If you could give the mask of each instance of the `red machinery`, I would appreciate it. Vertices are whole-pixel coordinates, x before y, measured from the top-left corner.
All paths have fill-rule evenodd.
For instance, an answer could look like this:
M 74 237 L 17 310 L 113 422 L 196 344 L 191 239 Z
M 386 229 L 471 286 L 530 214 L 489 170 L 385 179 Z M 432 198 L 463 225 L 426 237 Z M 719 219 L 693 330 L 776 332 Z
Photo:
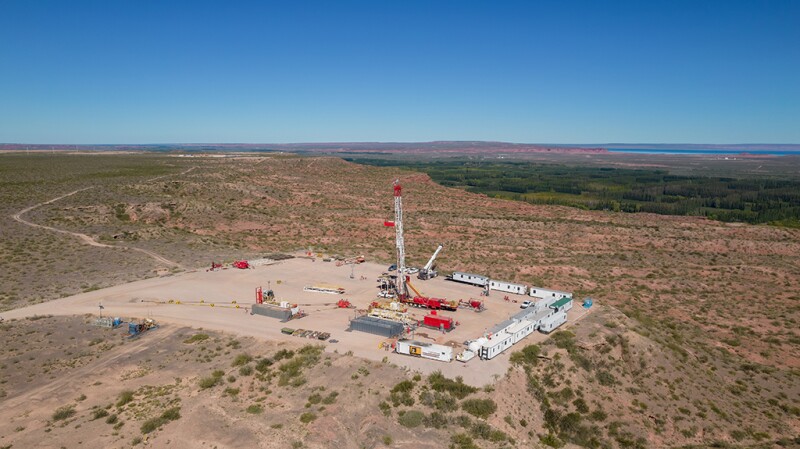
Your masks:
M 240 269 L 246 269 L 250 268 L 248 261 L 244 260 L 240 260 L 242 261 L 235 261 L 233 264 L 234 267 Z
M 221 263 L 217 263 L 212 261 L 210 271 L 216 271 L 222 268 L 222 264 Z
M 426 315 L 423 319 L 423 325 L 430 328 L 439 329 L 446 331 L 450 331 L 456 326 L 456 322 L 452 318 L 439 315 L 434 309 L 429 315 Z
M 458 305 L 452 301 L 448 301 L 444 299 L 436 298 L 432 298 L 421 296 L 416 296 L 412 298 L 401 299 L 401 302 L 411 305 L 412 307 L 425 308 L 436 310 L 456 311 L 458 309 Z
M 468 300 L 459 300 L 458 307 L 461 308 L 465 308 L 472 309 L 477 312 L 480 312 L 486 309 L 485 308 L 483 301 L 478 300 L 474 299 L 470 299 Z
M 348 300 L 344 299 L 340 299 L 337 303 L 337 307 L 340 308 L 355 308 L 355 306 Z

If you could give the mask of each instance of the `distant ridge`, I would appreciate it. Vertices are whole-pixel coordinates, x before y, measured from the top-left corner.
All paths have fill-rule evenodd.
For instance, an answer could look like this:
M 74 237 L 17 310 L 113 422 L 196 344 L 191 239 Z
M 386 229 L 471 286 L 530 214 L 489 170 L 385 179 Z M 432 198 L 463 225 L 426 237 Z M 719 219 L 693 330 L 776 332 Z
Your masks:
M 0 143 L 0 151 L 168 151 L 172 150 L 195 151 L 279 151 L 309 153 L 440 153 L 530 153 L 553 152 L 604 153 L 608 149 L 663 149 L 686 150 L 726 150 L 746 152 L 771 151 L 800 151 L 800 144 L 696 144 L 686 143 L 678 144 L 626 143 L 582 144 L 538 144 L 485 141 L 433 141 L 429 142 L 329 142 L 307 143 L 165 143 L 143 144 L 36 144 Z

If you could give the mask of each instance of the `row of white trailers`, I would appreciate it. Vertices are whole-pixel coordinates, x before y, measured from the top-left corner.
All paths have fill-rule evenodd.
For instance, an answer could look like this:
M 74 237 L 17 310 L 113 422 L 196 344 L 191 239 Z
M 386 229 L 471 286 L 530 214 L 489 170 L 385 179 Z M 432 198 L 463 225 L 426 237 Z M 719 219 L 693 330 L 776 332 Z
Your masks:
M 529 287 L 523 284 L 519 284 L 491 279 L 486 276 L 469 273 L 459 272 L 453 272 L 451 279 L 455 281 L 474 285 L 482 287 L 487 287 L 491 290 L 501 291 L 515 294 L 524 295 L 540 298 L 551 298 L 572 297 L 572 293 L 549 289 L 533 286 Z
M 467 350 L 457 356 L 457 360 L 465 362 L 477 355 L 481 360 L 489 360 L 497 356 L 532 333 L 537 330 L 543 333 L 548 334 L 562 325 L 567 321 L 567 311 L 572 308 L 572 298 L 561 298 L 558 300 L 544 299 L 525 311 L 519 313 L 509 320 L 495 327 L 491 333 L 470 343 Z M 551 307 L 556 304 L 560 304 L 556 307 Z
M 495 357 L 537 330 L 544 333 L 549 333 L 558 328 L 567 321 L 567 311 L 572 308 L 572 298 L 562 298 L 558 300 L 547 298 L 539 301 L 529 308 L 517 314 L 509 320 L 493 328 L 491 333 L 470 343 L 467 350 L 456 356 L 457 360 L 465 362 L 477 356 L 483 360 L 489 360 Z M 397 353 L 445 362 L 451 362 L 453 358 L 453 348 L 448 346 L 410 340 L 398 340 L 395 347 Z

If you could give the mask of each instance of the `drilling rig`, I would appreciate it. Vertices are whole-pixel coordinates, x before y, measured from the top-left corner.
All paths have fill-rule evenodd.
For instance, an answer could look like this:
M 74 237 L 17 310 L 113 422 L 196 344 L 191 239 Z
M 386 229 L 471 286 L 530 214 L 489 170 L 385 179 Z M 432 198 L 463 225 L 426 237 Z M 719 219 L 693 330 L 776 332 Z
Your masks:
M 407 295 L 406 284 L 405 249 L 404 245 L 403 228 L 402 189 L 398 178 L 393 182 L 395 209 L 395 220 L 397 259 L 397 275 L 396 286 L 398 297 L 403 298 Z

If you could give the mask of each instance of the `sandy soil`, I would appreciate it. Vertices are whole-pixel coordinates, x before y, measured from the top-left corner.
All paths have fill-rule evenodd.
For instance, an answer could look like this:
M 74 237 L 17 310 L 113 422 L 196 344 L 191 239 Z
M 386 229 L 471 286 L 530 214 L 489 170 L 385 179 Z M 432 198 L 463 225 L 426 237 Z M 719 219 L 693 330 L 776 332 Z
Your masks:
M 335 303 L 341 298 L 349 299 L 358 309 L 365 309 L 375 298 L 378 291 L 376 279 L 385 270 L 384 266 L 372 263 L 354 265 L 352 280 L 350 266 L 337 267 L 333 262 L 296 258 L 246 270 L 196 271 L 129 283 L 5 312 L 2 316 L 8 319 L 50 314 L 57 315 L 99 314 L 102 303 L 104 315 L 136 318 L 151 317 L 159 321 L 200 328 L 231 332 L 239 335 L 279 341 L 299 339 L 280 333 L 282 326 L 329 332 L 338 343 L 326 343 L 326 351 L 348 352 L 372 360 L 381 360 L 386 357 L 395 364 L 424 373 L 440 370 L 449 377 L 462 376 L 467 383 L 478 386 L 493 383 L 505 374 L 509 366 L 509 351 L 490 361 L 473 360 L 467 363 L 453 362 L 447 363 L 414 358 L 381 350 L 378 346 L 387 339 L 370 334 L 347 330 L 350 321 L 358 312 L 354 309 L 339 309 Z M 519 311 L 519 303 L 531 297 L 509 294 L 511 301 L 504 301 L 504 293 L 492 291 L 490 298 L 483 298 L 487 309 L 479 313 L 466 309 L 439 314 L 453 317 L 459 324 L 454 331 L 446 333 L 421 327 L 413 337 L 418 340 L 453 345 L 460 352 L 464 341 L 480 337 L 491 327 Z M 265 290 L 270 284 L 279 299 L 299 305 L 309 316 L 285 324 L 273 318 L 249 314 L 249 306 L 255 302 L 255 287 L 262 286 Z M 416 287 L 426 295 L 450 299 L 480 298 L 480 288 L 439 278 L 416 282 Z M 346 294 L 340 296 L 302 291 L 304 286 L 319 284 L 337 285 L 346 289 Z M 587 313 L 585 309 L 576 306 L 569 314 L 569 324 Z M 411 308 L 408 312 L 419 321 L 427 314 L 427 310 Z M 525 344 L 543 341 L 547 336 L 537 333 L 524 339 Z M 168 304 L 178 300 L 183 304 Z

